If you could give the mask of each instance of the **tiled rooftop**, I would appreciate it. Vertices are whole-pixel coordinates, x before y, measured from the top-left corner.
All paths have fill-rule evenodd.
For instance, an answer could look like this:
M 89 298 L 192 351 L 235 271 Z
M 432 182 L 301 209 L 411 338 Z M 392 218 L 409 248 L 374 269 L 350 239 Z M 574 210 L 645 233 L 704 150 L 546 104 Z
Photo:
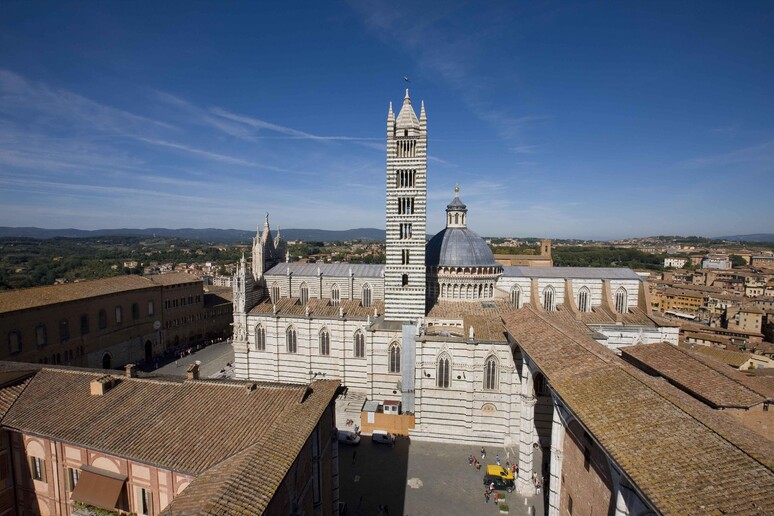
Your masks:
M 693 350 L 704 354 L 728 365 L 737 368 L 741 366 L 750 359 L 752 355 L 748 353 L 733 351 L 706 346 L 694 346 Z
M 632 358 L 635 364 L 640 363 L 654 370 L 680 388 L 706 401 L 716 408 L 732 407 L 741 408 L 748 408 L 762 403 L 767 399 L 750 389 L 730 376 L 710 367 L 694 358 L 683 350 L 671 344 L 665 343 L 656 343 L 652 344 L 641 344 L 619 348 L 625 359 Z
M 573 279 L 616 279 L 641 280 L 640 276 L 636 274 L 633 270 L 626 268 L 607 268 L 585 267 L 546 267 L 524 266 L 503 266 L 503 277 L 515 277 Z M 540 258 L 538 255 L 534 258 Z
M 508 330 L 518 344 L 537 364 L 562 402 L 569 408 L 651 503 L 663 514 L 761 514 L 774 512 L 774 494 L 770 488 L 774 483 L 774 445 L 720 412 L 712 409 L 661 379 L 652 377 L 628 364 L 586 335 L 528 306 L 504 316 Z
M 375 317 L 373 313 L 384 314 L 384 302 L 375 300 L 370 307 L 362 307 L 360 300 L 341 300 L 338 306 L 333 306 L 329 299 L 321 299 L 313 298 L 308 300 L 308 305 L 311 317 L 339 318 L 340 309 L 343 309 L 345 316 L 351 318 L 360 318 Z M 299 298 L 281 298 L 276 302 L 277 314 L 282 315 L 306 316 L 306 305 L 301 305 Z M 275 306 L 269 298 L 264 298 L 250 310 L 250 314 L 272 314 Z
M 381 264 L 342 264 L 308 263 L 293 262 L 277 264 L 266 272 L 264 276 L 286 276 L 288 269 L 292 275 L 301 276 L 317 276 L 321 273 L 323 277 L 349 277 L 353 274 L 356 277 L 370 277 L 379 278 L 383 277 L 385 265 Z
M 6 428 L 35 434 L 188 474 L 199 475 L 255 443 L 262 443 L 278 431 L 288 436 L 296 436 L 299 413 L 315 423 L 340 384 L 336 381 L 313 382 L 312 391 L 320 390 L 320 397 L 310 397 L 301 403 L 308 386 L 258 383 L 253 391 L 246 388 L 246 382 L 200 381 L 174 381 L 116 376 L 116 384 L 102 396 L 90 395 L 90 382 L 105 375 L 105 371 L 79 370 L 68 368 L 41 367 L 1 420 L 1 425 Z M 287 439 L 276 453 L 291 454 L 295 442 Z M 30 368 L 26 365 L 2 362 L 0 366 L 6 370 Z M 285 467 L 284 463 L 266 462 L 264 466 L 265 474 L 276 468 Z
M 128 291 L 153 288 L 154 284 L 144 277 L 133 275 L 126 275 L 103 279 L 56 285 L 45 286 L 0 292 L 0 313 L 5 313 L 53 304 L 73 301 Z

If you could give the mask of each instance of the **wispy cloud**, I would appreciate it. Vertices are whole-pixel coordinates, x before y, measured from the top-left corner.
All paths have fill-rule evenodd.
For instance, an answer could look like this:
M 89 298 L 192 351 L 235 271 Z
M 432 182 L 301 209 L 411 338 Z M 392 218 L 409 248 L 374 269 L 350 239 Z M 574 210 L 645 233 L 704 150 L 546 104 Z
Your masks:
M 208 159 L 224 163 L 264 169 L 280 172 L 288 172 L 288 170 L 283 168 L 234 157 L 226 155 L 171 142 L 163 140 L 140 137 L 134 137 L 139 141 L 154 145 L 165 147 L 204 157 Z
M 774 140 L 727 152 L 695 158 L 678 163 L 678 168 L 687 169 L 698 169 L 721 166 L 746 163 L 759 163 L 771 166 L 774 165 Z
M 517 154 L 523 153 L 523 149 L 535 147 L 527 142 L 527 132 L 536 124 L 551 118 L 546 115 L 526 115 L 512 113 L 507 105 L 491 103 L 492 89 L 503 77 L 494 76 L 489 69 L 482 69 L 479 64 L 483 62 L 491 63 L 491 55 L 486 59 L 482 59 L 485 49 L 484 42 L 492 39 L 502 32 L 515 30 L 497 7 L 483 3 L 477 13 L 481 18 L 466 18 L 467 28 L 463 31 L 450 21 L 471 4 L 464 2 L 445 2 L 432 6 L 432 15 L 416 17 L 413 9 L 396 7 L 395 2 L 383 0 L 356 0 L 349 3 L 376 36 L 403 48 L 406 54 L 415 59 L 418 67 L 432 71 L 455 89 L 467 106 L 476 116 L 492 125 L 509 150 Z M 480 19 L 483 23 L 475 24 Z

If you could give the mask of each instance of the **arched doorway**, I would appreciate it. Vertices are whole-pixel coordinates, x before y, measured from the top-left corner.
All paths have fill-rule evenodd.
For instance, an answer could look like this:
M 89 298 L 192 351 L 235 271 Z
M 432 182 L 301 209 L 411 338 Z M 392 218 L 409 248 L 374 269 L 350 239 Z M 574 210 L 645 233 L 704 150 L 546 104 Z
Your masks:
M 111 369 L 111 356 L 108 352 L 103 355 L 102 362 L 102 368 L 105 369 Z
M 145 360 L 146 362 L 150 362 L 152 360 L 153 356 L 153 350 L 152 343 L 150 340 L 146 340 L 145 345 Z

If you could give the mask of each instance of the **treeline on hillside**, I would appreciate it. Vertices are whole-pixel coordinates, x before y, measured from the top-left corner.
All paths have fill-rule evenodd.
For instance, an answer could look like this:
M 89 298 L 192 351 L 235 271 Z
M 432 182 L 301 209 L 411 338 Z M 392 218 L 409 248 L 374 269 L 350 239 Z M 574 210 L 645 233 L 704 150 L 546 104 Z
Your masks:
M 663 269 L 663 256 L 646 253 L 634 249 L 614 247 L 559 247 L 552 250 L 553 259 L 556 266 L 593 267 L 624 267 L 646 269 Z
M 53 284 L 58 278 L 70 282 L 79 279 L 96 279 L 125 274 L 138 274 L 142 272 L 141 264 L 158 263 L 199 263 L 212 262 L 217 264 L 232 263 L 239 259 L 244 249 L 232 246 L 215 245 L 200 241 L 181 239 L 126 237 L 113 237 L 35 239 L 31 238 L 0 238 L 0 290 L 24 288 Z M 122 267 L 125 261 L 137 261 L 139 266 L 131 269 Z

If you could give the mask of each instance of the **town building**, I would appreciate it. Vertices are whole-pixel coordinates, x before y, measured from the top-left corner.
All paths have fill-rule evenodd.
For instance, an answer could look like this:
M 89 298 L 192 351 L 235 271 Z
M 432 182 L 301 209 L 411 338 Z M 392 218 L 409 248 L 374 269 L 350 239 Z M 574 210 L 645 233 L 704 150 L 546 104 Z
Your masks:
M 664 268 L 674 268 L 679 269 L 685 266 L 688 261 L 688 258 L 674 257 L 668 257 L 664 259 Z
M 6 341 L 0 348 L 0 359 L 36 363 L 111 368 L 119 367 L 132 362 L 149 361 L 166 350 L 181 346 L 191 346 L 209 339 L 225 337 L 230 334 L 232 307 L 230 294 L 205 293 L 201 279 L 183 273 L 169 273 L 150 276 L 128 275 L 96 280 L 0 292 L 0 333 Z
M 520 266 L 543 267 L 553 267 L 552 250 L 552 244 L 551 240 L 545 239 L 540 241 L 539 254 L 507 255 L 509 254 L 494 254 L 495 261 L 505 266 Z
M 127 513 L 140 515 L 249 514 L 338 514 L 338 468 L 334 402 L 340 382 L 323 379 L 304 385 L 199 380 L 197 366 L 192 364 L 187 379 L 136 378 L 136 369 L 130 365 L 123 376 L 94 370 L 0 362 L 0 512 L 4 514 L 82 514 Z
M 704 257 L 701 263 L 702 268 L 707 269 L 731 269 L 732 267 L 731 261 L 729 256 L 725 254 L 711 254 Z

